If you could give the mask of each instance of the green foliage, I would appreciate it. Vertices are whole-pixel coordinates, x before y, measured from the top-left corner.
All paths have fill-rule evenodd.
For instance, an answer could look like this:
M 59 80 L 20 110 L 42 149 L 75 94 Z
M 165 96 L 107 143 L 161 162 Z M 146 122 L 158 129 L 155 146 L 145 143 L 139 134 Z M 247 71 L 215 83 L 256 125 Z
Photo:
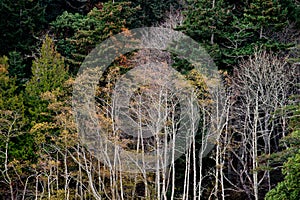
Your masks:
M 16 84 L 19 86 L 23 85 L 25 83 L 26 79 L 29 75 L 27 69 L 26 71 L 26 66 L 24 63 L 23 57 L 22 57 L 20 52 L 14 51 L 10 52 L 9 53 L 9 76 L 11 77 L 15 77 L 16 79 Z M 27 74 L 26 72 L 27 70 Z
M 184 13 L 188 16 L 184 22 L 184 27 L 188 28 L 186 30 L 189 35 L 198 41 L 205 43 L 214 43 L 214 40 L 210 42 L 211 34 L 216 34 L 220 32 L 224 27 L 224 23 L 229 19 L 229 15 L 226 10 L 230 8 L 228 6 L 223 0 L 217 1 L 215 5 L 212 4 L 212 1 L 206 0 L 198 0 L 196 1 L 188 1 L 189 5 L 188 9 Z M 218 12 L 218 15 L 215 14 Z
M 22 114 L 22 107 L 23 109 L 22 102 L 22 96 L 20 96 L 16 95 L 16 93 L 17 87 L 15 83 L 15 78 L 11 78 L 10 79 L 8 70 L 9 72 L 8 57 L 4 56 L 0 58 L 0 109 L 3 110 L 14 110 L 19 111 L 17 110 L 21 109 L 21 113 L 19 114 Z
M 187 10 L 186 14 L 186 18 L 183 24 L 179 29 L 184 31 L 189 35 L 202 43 L 209 53 L 215 60 L 218 66 L 223 69 L 238 63 L 239 59 L 253 54 L 255 49 L 263 47 L 275 51 L 285 49 L 288 47 L 284 44 L 282 44 L 273 39 L 271 35 L 275 32 L 277 32 L 287 23 L 289 14 L 287 9 L 278 1 L 266 0 L 256 0 L 242 4 L 238 2 L 222 1 L 215 1 L 215 5 L 213 5 L 211 0 L 199 0 L 195 1 L 188 1 L 190 5 Z
M 86 16 L 77 13 L 73 14 L 71 13 L 65 12 L 57 18 L 55 22 L 51 23 L 52 29 L 56 34 L 58 49 L 67 59 L 67 60 L 75 69 L 72 68 L 71 71 L 76 72 L 76 66 L 78 67 L 88 53 L 98 44 L 109 37 L 120 32 L 128 27 L 132 22 L 130 17 L 139 9 L 137 7 L 133 7 L 129 2 L 115 3 L 110 2 L 108 3 L 104 3 L 102 9 L 95 8 L 89 12 Z
M 276 187 L 268 192 L 265 199 L 268 200 L 298 200 L 300 195 L 300 151 L 298 151 L 298 153 L 293 156 L 294 157 L 289 158 L 287 162 L 284 164 L 283 169 L 282 171 L 285 176 L 284 181 L 280 182 Z
M 67 78 L 68 76 L 66 67 L 64 63 L 64 60 L 59 53 L 55 49 L 53 41 L 50 37 L 46 36 L 40 51 L 40 56 L 33 61 L 32 70 L 33 75 L 30 80 L 26 85 L 26 101 L 28 108 L 29 113 L 31 117 L 31 122 L 33 123 L 42 120 L 43 122 L 43 113 L 46 109 L 47 105 L 40 97 L 41 94 L 45 92 L 54 90 L 61 87 L 63 83 Z
M 257 42 L 254 46 L 265 47 L 274 51 L 277 50 L 286 48 L 284 44 L 280 44 L 271 37 L 270 36 L 272 32 L 277 32 L 281 30 L 288 22 L 288 16 L 287 18 L 288 13 L 286 8 L 282 6 L 279 1 L 269 0 L 254 0 L 245 8 L 242 23 L 240 24 L 243 29 L 249 33 L 251 33 L 251 40 L 247 43 L 254 43 L 253 40 Z M 250 52 L 251 54 L 254 52 Z
M 26 123 L 26 119 L 24 115 L 24 103 L 23 96 L 16 92 L 18 88 L 16 84 L 16 79 L 8 76 L 9 75 L 8 70 L 9 72 L 8 58 L 4 56 L 0 60 L 0 146 L 1 152 L 4 152 L 3 149 L 6 143 L 8 144 L 9 152 L 9 160 L 18 159 L 27 159 L 35 154 L 32 149 L 32 139 L 25 133 L 24 128 Z
M 249 28 L 254 30 L 260 33 L 261 30 L 268 27 L 273 27 L 274 29 L 275 30 L 283 27 L 287 20 L 287 9 L 283 7 L 282 6 L 279 1 L 267 0 L 253 0 L 245 10 L 244 15 L 245 25 L 248 25 Z M 261 37 L 263 37 L 262 34 Z
M 279 1 L 283 8 L 287 8 L 286 9 L 288 13 L 287 18 L 288 16 L 289 21 L 294 22 L 299 29 L 300 27 L 300 2 L 296 0 L 279 0 Z
M 151 26 L 155 25 L 163 20 L 166 14 L 166 13 L 170 11 L 170 9 L 179 9 L 181 6 L 178 0 L 163 0 L 165 1 L 157 0 L 146 0 L 148 1 L 140 0 L 135 0 L 137 1 L 132 1 L 133 7 L 140 7 L 141 9 L 134 13 L 131 17 L 131 18 L 133 22 L 130 27 L 135 28 Z M 117 1 L 122 2 L 122 0 Z
M 300 150 L 299 152 L 300 144 L 300 105 L 299 103 L 296 105 L 292 105 L 287 108 L 293 111 L 293 115 L 291 118 L 290 124 L 291 134 L 282 139 L 285 144 L 289 145 L 289 148 L 282 152 L 276 153 L 272 157 L 288 157 L 288 160 L 284 163 L 283 167 L 282 172 L 285 176 L 283 181 L 279 183 L 276 187 L 268 192 L 265 199 L 268 200 L 298 200 L 300 195 Z
M 39 0 L 41 1 L 41 5 L 45 7 L 45 17 L 48 23 L 49 23 L 55 20 L 57 16 L 61 15 L 64 11 L 67 11 L 71 13 L 78 13 L 85 14 L 91 10 L 92 8 L 99 0 L 63 0 L 65 1 L 59 0 Z
M 232 12 L 232 5 L 230 5 L 226 2 L 222 0 L 220 1 L 216 1 L 214 6 L 211 0 L 198 0 L 196 1 L 188 1 L 189 5 L 185 13 L 186 18 L 183 24 L 179 29 L 185 32 L 190 36 L 201 43 L 202 45 L 208 52 L 217 62 L 217 64 L 224 62 L 222 59 L 223 54 L 221 43 L 227 42 L 226 36 L 233 32 L 233 27 L 229 25 L 233 19 Z
M 7 0 L 2 0 L 0 6 L 0 45 L 1 43 L 0 55 L 4 55 L 11 51 L 20 51 L 28 53 L 33 49 L 36 41 L 34 37 L 38 35 L 37 33 L 44 27 L 45 23 L 45 17 L 44 13 L 45 7 L 41 6 L 40 1 L 24 0 L 19 0 L 17 4 L 15 1 Z

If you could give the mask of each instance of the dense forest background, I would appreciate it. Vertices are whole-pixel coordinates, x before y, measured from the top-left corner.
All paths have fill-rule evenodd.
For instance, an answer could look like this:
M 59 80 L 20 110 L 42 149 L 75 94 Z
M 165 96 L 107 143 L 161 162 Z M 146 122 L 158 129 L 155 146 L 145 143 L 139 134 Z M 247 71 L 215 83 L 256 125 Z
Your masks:
M 89 0 L 0 0 L 0 186 L 0 199 L 192 199 L 259 199 L 298 200 L 300 196 L 300 67 L 300 2 L 296 0 L 164 0 L 109 1 Z M 97 45 L 115 34 L 135 28 L 151 26 L 169 28 L 179 31 L 189 36 L 201 44 L 212 58 L 220 71 L 224 87 L 219 95 L 225 105 L 217 111 L 224 120 L 216 119 L 218 137 L 213 139 L 214 149 L 204 156 L 206 117 L 210 115 L 209 109 L 199 111 L 203 119 L 200 124 L 198 132 L 193 134 L 190 148 L 169 167 L 149 172 L 142 170 L 138 173 L 123 172 L 111 164 L 104 163 L 81 142 L 72 107 L 72 94 L 75 77 L 84 59 Z M 148 51 L 136 51 L 121 56 L 108 68 L 95 91 L 99 109 L 99 122 L 104 128 L 112 124 L 109 105 L 114 86 L 122 75 L 139 64 L 137 60 L 157 59 L 172 60 L 172 66 L 184 76 L 195 88 L 199 103 L 206 105 L 212 104 L 204 76 L 194 70 L 193 66 L 178 55 L 163 53 L 150 57 Z M 140 147 L 134 139 L 128 136 L 119 135 L 107 128 L 112 139 L 123 144 L 125 149 L 132 151 Z

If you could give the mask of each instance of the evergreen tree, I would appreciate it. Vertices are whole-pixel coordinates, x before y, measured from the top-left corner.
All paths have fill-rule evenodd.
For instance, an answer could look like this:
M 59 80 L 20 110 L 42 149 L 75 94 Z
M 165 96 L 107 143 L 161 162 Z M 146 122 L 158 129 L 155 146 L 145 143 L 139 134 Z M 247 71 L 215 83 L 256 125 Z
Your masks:
M 232 33 L 232 26 L 230 25 L 233 18 L 231 11 L 233 6 L 222 0 L 218 1 L 208 0 L 199 0 L 193 1 L 188 1 L 188 7 L 185 12 L 186 18 L 183 24 L 179 29 L 183 31 L 197 41 L 199 41 L 213 58 L 214 58 L 218 65 L 222 65 L 223 53 L 221 44 L 227 41 L 226 36 L 228 33 Z
M 22 107 L 21 105 L 17 105 L 19 104 L 18 99 L 20 97 L 16 96 L 15 92 L 17 89 L 17 87 L 15 83 L 15 78 L 10 78 L 9 75 L 9 65 L 8 63 L 9 59 L 5 56 L 4 56 L 0 58 L 0 98 L 1 96 L 0 103 L 0 108 L 2 109 L 6 109 L 10 108 L 12 110 L 17 109 L 20 107 L 18 106 Z
M 27 146 L 29 141 L 25 139 L 23 127 L 25 124 L 24 110 L 23 99 L 22 94 L 18 95 L 16 91 L 17 91 L 16 79 L 9 77 L 9 72 L 8 58 L 4 56 L 0 58 L 0 120 L 0 147 L 2 150 L 5 146 L 5 142 L 7 142 L 9 149 L 9 154 L 13 158 L 26 158 L 32 153 L 29 146 Z M 2 151 L 0 152 L 6 152 Z
M 27 77 L 31 76 L 30 75 L 28 71 L 30 71 L 31 70 L 27 70 L 26 64 L 25 64 L 22 56 L 20 52 L 14 51 L 10 52 L 9 53 L 9 76 L 11 77 L 15 77 L 16 79 L 16 84 L 19 86 L 23 85 L 26 81 Z
M 53 32 L 58 40 L 58 51 L 67 58 L 66 61 L 71 64 L 72 68 L 71 71 L 76 72 L 79 66 L 85 57 L 95 46 L 107 38 L 124 30 L 133 22 L 131 17 L 138 9 L 127 2 L 117 3 L 107 2 L 109 3 L 104 3 L 102 8 L 95 8 L 89 12 L 86 16 L 78 13 L 73 14 L 68 12 L 65 12 L 57 18 L 55 22 L 51 23 Z
M 176 0 L 163 0 L 165 1 L 157 0 L 146 0 L 148 1 L 142 0 L 135 0 L 137 1 L 132 1 L 133 7 L 135 7 L 139 6 L 141 8 L 131 16 L 133 22 L 130 27 L 131 28 L 136 28 L 148 26 L 154 26 L 163 21 L 165 17 L 167 12 L 168 12 L 172 9 L 178 10 L 178 9 L 182 8 L 183 5 L 180 4 L 180 1 Z
M 35 46 L 36 41 L 35 36 L 37 36 L 39 31 L 44 27 L 45 23 L 45 17 L 44 13 L 45 7 L 41 6 L 40 1 L 19 0 L 19 1 L 2 0 L 0 6 L 0 45 L 1 43 L 0 55 L 4 55 L 11 51 L 18 51 L 24 53 L 30 53 Z
M 34 61 L 32 67 L 32 76 L 30 80 L 27 84 L 25 89 L 26 91 L 26 101 L 28 109 L 28 113 L 31 117 L 31 122 L 33 123 L 40 122 L 44 120 L 43 112 L 47 109 L 47 103 L 40 99 L 40 95 L 45 92 L 50 91 L 61 88 L 62 84 L 66 80 L 68 75 L 64 60 L 60 54 L 56 50 L 52 39 L 47 35 L 41 47 L 39 58 L 38 56 Z
M 289 14 L 287 9 L 278 1 L 268 0 L 256 0 L 249 2 L 242 3 L 240 2 L 204 0 L 199 0 L 195 1 L 188 1 L 190 6 L 186 14 L 186 19 L 183 25 L 180 29 L 184 31 L 198 41 L 201 42 L 215 60 L 219 67 L 223 69 L 237 64 L 241 58 L 252 55 L 255 49 L 262 47 L 275 51 L 285 49 L 288 47 L 274 40 L 271 35 L 279 31 L 287 23 Z
M 282 6 L 279 1 L 269 0 L 253 0 L 245 10 L 244 15 L 243 25 L 247 28 L 247 31 L 253 31 L 254 35 L 253 36 L 259 40 L 265 39 L 265 42 L 269 42 L 269 40 L 268 35 L 264 32 L 269 31 L 277 31 L 284 26 L 287 22 L 287 9 L 283 7 Z

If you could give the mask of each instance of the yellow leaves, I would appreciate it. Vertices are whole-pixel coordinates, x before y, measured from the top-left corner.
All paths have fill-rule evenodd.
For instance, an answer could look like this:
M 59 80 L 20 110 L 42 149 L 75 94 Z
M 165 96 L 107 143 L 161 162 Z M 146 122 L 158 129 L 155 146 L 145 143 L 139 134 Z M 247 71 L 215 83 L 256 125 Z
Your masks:
M 7 68 L 4 66 L 6 65 L 0 64 L 0 74 L 7 74 L 8 72 Z
M 39 132 L 46 130 L 48 130 L 52 128 L 53 128 L 53 124 L 51 124 L 47 122 L 41 122 L 43 123 L 38 123 L 33 126 L 30 130 L 30 133 L 34 133 Z
M 66 88 L 68 88 L 72 87 L 75 81 L 75 79 L 71 77 L 70 79 L 69 77 L 69 79 L 65 81 L 63 86 Z
M 37 144 L 41 144 L 46 143 L 46 138 L 48 137 L 52 141 L 58 145 L 61 146 L 65 147 L 69 147 L 76 144 L 77 141 L 78 143 L 78 135 L 72 132 L 75 132 L 75 126 L 72 125 L 69 130 L 65 129 L 61 130 L 56 133 L 55 134 L 53 130 L 55 130 L 60 128 L 63 127 L 57 124 L 45 122 L 41 122 L 43 123 L 38 123 L 33 126 L 30 131 L 30 133 L 35 135 L 35 140 Z
M 76 134 L 72 134 L 69 130 L 62 130 L 60 134 L 60 138 L 62 138 L 66 144 L 72 142 L 72 140 L 77 138 L 77 135 Z
M 63 103 L 61 102 L 56 102 L 49 104 L 48 107 L 49 110 L 58 111 L 63 107 Z
M 0 75 L 2 74 L 7 75 L 8 73 L 8 57 L 6 56 L 2 56 L 4 57 L 0 57 Z
M 48 91 L 46 92 L 45 92 L 40 95 L 43 100 L 46 100 L 52 102 L 57 100 L 56 95 L 55 96 L 52 92 Z
M 48 162 L 49 166 L 56 166 L 57 165 L 59 161 L 49 160 Z
M 56 144 L 57 145 L 63 148 L 63 149 L 66 148 L 72 147 L 78 143 L 79 138 L 77 133 L 73 133 L 69 130 L 65 129 L 65 130 L 60 131 L 60 133 L 58 137 L 53 137 L 53 140 Z
M 46 122 L 41 122 L 43 123 L 38 123 L 33 126 L 30 130 L 30 132 L 32 135 L 33 133 L 35 137 L 35 141 L 37 144 L 41 144 L 46 143 L 46 136 L 48 135 L 48 131 L 54 127 L 53 124 Z

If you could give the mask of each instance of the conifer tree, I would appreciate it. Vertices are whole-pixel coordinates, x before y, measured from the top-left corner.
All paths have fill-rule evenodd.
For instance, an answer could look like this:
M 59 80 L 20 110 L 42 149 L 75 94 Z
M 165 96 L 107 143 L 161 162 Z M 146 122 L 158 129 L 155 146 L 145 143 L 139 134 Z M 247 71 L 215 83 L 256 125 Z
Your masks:
M 40 95 L 45 92 L 50 91 L 57 89 L 60 89 L 62 85 L 68 76 L 66 66 L 65 66 L 63 57 L 57 52 L 52 39 L 48 36 L 46 36 L 41 48 L 39 57 L 34 60 L 32 67 L 32 76 L 30 80 L 27 84 L 25 89 L 26 91 L 26 101 L 29 113 L 28 113 L 31 117 L 31 123 L 39 122 L 43 121 L 43 113 L 47 108 L 47 103 L 40 98 Z
M 287 9 L 282 5 L 280 1 L 266 0 L 256 0 L 249 2 L 242 3 L 240 2 L 205 0 L 199 0 L 195 1 L 187 1 L 191 4 L 187 11 L 185 21 L 181 29 L 198 41 L 203 43 L 204 46 L 215 60 L 219 67 L 223 69 L 237 64 L 239 60 L 253 54 L 256 48 L 262 47 L 271 50 L 276 51 L 286 49 L 287 46 L 276 41 L 272 38 L 272 34 L 277 32 L 287 24 L 289 14 Z
M 9 72 L 8 58 L 5 56 L 0 58 L 0 120 L 0 148 L 3 148 L 6 141 L 10 150 L 9 154 L 14 158 L 25 158 L 29 156 L 32 152 L 30 152 L 30 146 L 27 146 L 29 141 L 25 139 L 24 132 L 23 128 L 25 124 L 23 97 L 21 94 L 17 94 L 17 90 L 16 79 L 9 77 Z
M 27 67 L 24 63 L 23 56 L 22 58 L 21 52 L 13 51 L 11 52 L 9 52 L 9 76 L 11 77 L 15 77 L 16 79 L 16 84 L 19 86 L 23 85 L 26 81 L 26 80 L 30 73 L 26 72 Z
M 117 3 L 107 2 L 100 8 L 94 8 L 86 15 L 82 15 L 78 13 L 73 14 L 68 12 L 65 12 L 61 15 L 55 21 L 51 23 L 52 29 L 56 34 L 58 50 L 62 55 L 66 57 L 66 61 L 73 67 L 69 71 L 76 72 L 82 61 L 95 46 L 112 35 L 119 33 L 129 27 L 133 20 L 131 16 L 140 8 L 136 7 L 133 7 L 130 2 L 123 2 Z
M 287 12 L 286 8 L 282 7 L 282 6 L 278 0 L 277 1 L 271 0 L 253 0 L 245 10 L 243 24 L 247 27 L 247 31 L 253 31 L 258 39 L 266 39 L 267 42 L 269 39 L 266 33 L 267 30 L 277 31 L 284 26 L 287 21 Z
M 17 50 L 29 54 L 34 47 L 36 42 L 36 40 L 34 36 L 38 36 L 38 32 L 45 26 L 45 7 L 41 5 L 41 0 L 35 1 L 24 0 L 14 1 L 6 0 L 2 0 L 0 6 L 0 45 L 1 43 L 0 55 L 7 55 L 11 51 Z
M 16 79 L 9 76 L 9 71 L 8 58 L 4 56 L 0 58 L 0 164 L 0 180 L 0 194 L 3 199 L 15 199 L 16 190 L 15 190 L 19 183 L 18 181 L 21 173 L 20 166 L 30 158 L 32 157 L 33 153 L 30 138 L 28 138 L 24 130 L 24 127 L 26 123 L 24 114 L 24 110 L 23 99 L 22 95 L 17 93 Z
M 222 58 L 222 46 L 219 44 L 229 41 L 225 39 L 227 32 L 232 32 L 232 28 L 230 24 L 232 20 L 232 15 L 231 11 L 233 6 L 222 0 L 218 1 L 210 0 L 198 0 L 196 1 L 188 1 L 188 8 L 185 12 L 186 16 L 185 20 L 183 24 L 179 29 L 185 32 L 190 36 L 197 41 L 201 42 L 208 52 L 215 60 L 219 65 Z

